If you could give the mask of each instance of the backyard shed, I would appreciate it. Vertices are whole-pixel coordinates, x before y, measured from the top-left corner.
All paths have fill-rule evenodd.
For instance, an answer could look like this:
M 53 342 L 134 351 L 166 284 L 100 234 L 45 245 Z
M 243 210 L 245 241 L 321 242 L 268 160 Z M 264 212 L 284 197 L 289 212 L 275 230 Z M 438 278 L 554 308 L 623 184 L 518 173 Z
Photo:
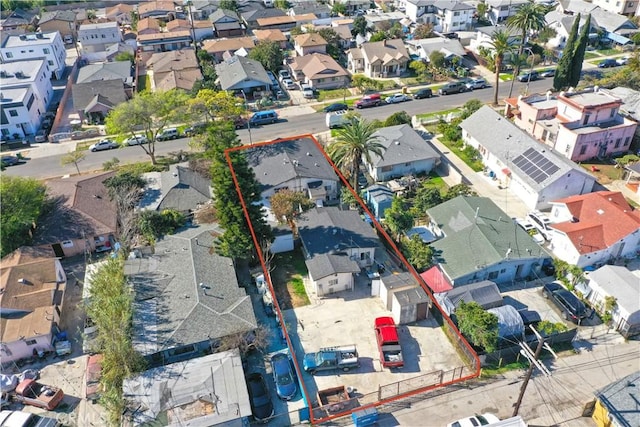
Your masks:
M 404 324 L 416 322 L 427 318 L 429 312 L 430 300 L 427 294 L 420 285 L 412 288 L 396 291 L 392 293 L 392 306 L 391 310 L 394 319 L 397 324 Z
M 387 310 L 391 311 L 393 306 L 393 294 L 401 290 L 412 289 L 419 286 L 416 280 L 408 273 L 402 272 L 400 273 L 396 273 L 384 275 L 377 280 L 374 280 L 372 284 L 372 295 L 376 295 L 380 297 L 384 306 Z

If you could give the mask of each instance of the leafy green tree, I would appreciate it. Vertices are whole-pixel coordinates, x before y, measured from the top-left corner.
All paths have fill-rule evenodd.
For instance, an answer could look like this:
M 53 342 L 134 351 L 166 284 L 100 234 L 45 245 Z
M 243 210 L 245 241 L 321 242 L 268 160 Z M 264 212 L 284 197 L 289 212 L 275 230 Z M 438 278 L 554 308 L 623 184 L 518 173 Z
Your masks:
M 60 161 L 62 166 L 65 166 L 73 164 L 77 171 L 78 175 L 80 175 L 80 171 L 79 168 L 78 163 L 85 159 L 86 155 L 85 151 L 81 151 L 75 150 L 77 151 L 71 151 L 62 157 Z
M 46 187 L 35 179 L 9 176 L 4 175 L 0 181 L 0 200 L 2 204 L 2 215 L 0 215 L 0 251 L 2 257 L 23 245 L 28 244 L 31 240 L 31 233 L 42 213 L 46 203 Z
M 137 11 L 132 10 L 130 13 L 131 26 L 132 30 L 137 31 L 137 27 L 139 20 L 139 15 L 138 15 Z
M 240 116 L 246 112 L 246 109 L 239 98 L 225 91 L 219 91 L 208 89 L 201 89 L 194 98 L 188 99 L 188 110 L 192 118 L 196 118 L 203 117 L 206 122 L 212 121 L 217 118 L 222 119 L 229 119 Z
M 480 19 L 484 19 L 489 9 L 488 5 L 483 1 L 481 1 L 477 4 L 476 9 L 477 11 L 477 15 Z
M 275 0 L 274 2 L 274 6 L 279 9 L 287 11 L 287 10 L 291 8 L 291 4 L 286 0 Z
M 377 31 L 370 37 L 369 42 L 376 42 L 386 40 L 389 38 L 388 34 L 384 31 Z
M 354 19 L 353 23 L 352 34 L 355 36 L 359 35 L 364 36 L 367 34 L 367 24 L 368 26 L 366 19 L 362 16 L 358 16 Z
M 141 233 L 148 241 L 153 242 L 158 238 L 167 234 L 173 234 L 176 230 L 185 225 L 186 221 L 186 217 L 181 213 L 172 209 L 166 209 L 161 212 L 147 210 L 140 212 L 137 219 L 138 223 L 138 227 Z
M 293 28 L 290 31 L 291 36 L 297 36 L 303 34 L 305 34 L 305 30 L 304 32 L 301 26 L 297 26 Z
M 402 251 L 410 264 L 418 271 L 424 271 L 433 265 L 433 258 L 434 254 L 432 248 L 422 240 L 420 236 L 415 233 L 411 238 L 403 242 L 402 247 Z
M 383 86 L 382 82 L 367 77 L 361 74 L 357 74 L 352 77 L 352 85 L 362 92 L 368 89 L 377 90 L 381 90 Z
M 577 40 L 574 49 L 572 66 L 568 81 L 568 86 L 576 88 L 580 80 L 586 49 L 589 39 L 589 35 L 591 24 L 591 15 L 588 14 L 578 39 Z
M 460 332 L 467 337 L 475 345 L 483 348 L 488 353 L 496 351 L 498 342 L 498 319 L 496 315 L 485 310 L 476 302 L 467 303 L 462 301 L 455 312 L 458 322 Z
M 536 32 L 542 30 L 546 25 L 546 20 L 545 16 L 547 12 L 546 7 L 543 5 L 531 2 L 527 2 L 520 5 L 514 15 L 510 16 L 507 20 L 507 24 L 508 28 L 520 30 L 520 41 L 517 53 L 520 57 L 523 53 L 524 46 L 527 41 L 527 35 L 531 32 Z M 509 97 L 513 96 L 512 95 L 515 79 L 513 79 L 510 86 Z M 520 67 L 516 65 L 514 71 L 514 76 L 518 75 L 520 71 Z
M 135 94 L 133 98 L 127 102 L 119 104 L 110 112 L 106 119 L 106 129 L 109 134 L 127 134 L 133 136 L 142 130 L 150 142 L 146 144 L 139 145 L 150 158 L 152 163 L 156 165 L 155 148 L 156 139 L 163 129 L 171 124 L 188 122 L 187 105 L 188 95 L 181 90 L 171 90 L 164 92 L 144 92 Z
M 640 45 L 640 32 L 634 34 L 630 37 L 631 41 L 637 46 L 638 45 Z
M 607 75 L 601 79 L 597 80 L 596 84 L 600 85 L 602 87 L 612 87 L 623 86 L 640 91 L 640 53 L 636 52 L 630 59 L 627 65 L 623 67 L 620 67 L 612 73 Z
M 492 50 L 491 54 L 493 61 L 495 77 L 494 84 L 494 97 L 493 104 L 498 106 L 498 96 L 500 77 L 499 77 L 505 55 L 513 52 L 515 48 L 514 41 L 512 41 L 508 32 L 503 30 L 498 30 L 493 32 L 489 44 Z
M 394 126 L 403 124 L 407 124 L 411 125 L 411 116 L 407 112 L 403 111 L 399 111 L 394 113 L 390 116 L 384 121 L 384 127 Z
M 123 62 L 128 61 L 132 64 L 134 63 L 135 59 L 135 57 L 133 53 L 129 52 L 119 52 L 114 58 L 115 61 L 118 61 Z
M 219 8 L 225 10 L 229 10 L 237 13 L 239 9 L 238 1 L 234 0 L 220 0 L 219 4 Z
M 428 182 L 426 182 L 416 190 L 416 194 L 413 200 L 413 204 L 412 211 L 415 216 L 420 217 L 424 217 L 427 210 L 442 203 L 443 199 L 439 189 L 428 185 Z
M 472 188 L 464 184 L 458 184 L 449 188 L 446 193 L 444 197 L 444 201 L 447 201 L 459 196 L 477 196 L 477 193 L 471 189 Z
M 547 320 L 543 320 L 538 323 L 537 329 L 540 334 L 544 336 L 549 336 L 558 333 L 564 332 L 568 330 L 566 324 L 559 322 L 555 323 Z
M 430 38 L 434 37 L 433 29 L 433 25 L 430 23 L 424 23 L 416 26 L 415 30 L 413 31 L 413 35 L 414 39 L 421 39 Z
M 420 60 L 414 60 L 409 63 L 409 68 L 413 70 L 416 74 L 419 79 L 428 80 L 432 77 L 429 68 L 426 63 Z
M 402 39 L 404 36 L 404 32 L 402 26 L 399 22 L 397 22 L 393 24 L 389 30 L 387 30 L 387 34 L 389 39 Z
M 445 56 L 442 52 L 438 51 L 433 51 L 429 56 L 429 61 L 431 66 L 437 69 L 439 69 L 444 68 L 445 64 Z
M 563 53 L 559 61 L 554 75 L 553 86 L 554 90 L 558 91 L 568 87 L 572 73 L 575 49 L 574 47 L 578 31 L 580 19 L 580 13 L 576 16 L 564 48 Z
M 292 230 L 295 236 L 297 234 L 294 219 L 297 215 L 310 209 L 315 206 L 315 203 L 311 200 L 302 192 L 295 192 L 289 189 L 285 190 L 279 191 L 271 197 L 270 202 L 272 212 L 277 219 L 284 219 Z
M 363 158 L 369 163 L 371 163 L 373 155 L 383 158 L 384 146 L 378 142 L 378 138 L 373 136 L 377 129 L 369 122 L 361 118 L 356 118 L 344 127 L 338 130 L 336 140 L 328 146 L 327 152 L 335 164 L 344 171 L 351 180 L 352 187 L 357 194 L 359 190 L 358 183 L 358 174 Z
M 336 31 L 330 28 L 323 28 L 318 31 L 318 33 L 327 43 L 326 51 L 331 57 L 337 60 L 341 57 L 342 51 L 340 44 L 340 38 Z
M 349 189 L 345 186 L 344 185 L 341 189 L 340 198 L 341 203 L 347 205 L 351 207 L 354 207 L 358 205 L 358 202 L 356 198 Z
M 266 69 L 276 73 L 283 62 L 284 56 L 282 50 L 277 42 L 271 41 L 260 41 L 249 53 L 249 58 L 256 60 L 262 64 Z
M 413 218 L 407 208 L 406 203 L 402 198 L 395 196 L 392 201 L 391 207 L 385 210 L 384 216 L 386 225 L 394 235 L 397 242 L 400 242 L 403 234 L 413 226 Z
M 333 3 L 332 10 L 331 8 L 332 13 L 344 16 L 347 14 L 347 10 L 346 6 L 343 2 L 337 1 Z
M 460 118 L 463 120 L 467 118 L 477 111 L 478 110 L 484 105 L 484 103 L 478 99 L 469 99 L 463 106 L 463 110 L 461 113 Z

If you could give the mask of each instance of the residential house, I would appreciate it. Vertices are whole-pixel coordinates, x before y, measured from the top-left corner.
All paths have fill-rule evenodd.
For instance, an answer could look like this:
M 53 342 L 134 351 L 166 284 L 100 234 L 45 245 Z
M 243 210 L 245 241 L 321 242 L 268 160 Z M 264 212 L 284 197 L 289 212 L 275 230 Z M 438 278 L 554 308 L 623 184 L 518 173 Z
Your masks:
M 488 7 L 486 17 L 493 25 L 497 25 L 516 13 L 521 6 L 530 2 L 527 0 L 485 0 Z
M 124 269 L 127 280 L 132 283 L 134 304 L 133 331 L 133 348 L 146 359 L 151 366 L 155 367 L 192 359 L 208 354 L 219 345 L 221 339 L 230 335 L 250 333 L 258 327 L 250 296 L 239 286 L 232 259 L 217 255 L 213 250 L 216 238 L 224 231 L 214 225 L 184 228 L 174 234 L 163 237 L 156 242 L 153 254 L 126 260 Z
M 205 39 L 210 39 L 214 37 L 214 30 L 212 25 L 209 20 L 194 20 L 189 24 L 191 24 L 193 33 L 193 38 L 197 41 L 201 41 Z
M 191 19 L 196 20 L 208 20 L 209 16 L 218 9 L 217 5 L 209 0 L 191 0 L 188 5 L 184 5 L 187 12 L 190 7 L 190 13 Z
M 380 221 L 385 215 L 385 211 L 390 208 L 393 200 L 394 194 L 392 190 L 385 186 L 377 184 L 375 184 L 368 187 L 363 190 L 363 200 L 370 209 L 376 220 Z
M 273 29 L 269 30 L 254 30 L 253 33 L 258 43 L 265 41 L 271 42 L 275 42 L 279 44 L 280 48 L 285 49 L 288 45 L 288 39 L 282 31 L 278 29 Z
M 51 72 L 56 79 L 60 79 L 62 76 L 66 67 L 66 51 L 60 33 L 56 31 L 47 33 L 32 33 L 20 35 L 11 35 L 3 39 L 0 49 L 0 58 L 1 62 L 7 62 L 20 61 L 45 58 Z
M 105 12 L 105 16 L 108 20 L 117 22 L 120 26 L 131 25 L 132 23 L 131 19 L 132 17 L 132 12 L 134 11 L 134 7 L 129 4 L 120 3 L 112 6 L 106 7 Z
M 236 12 L 223 9 L 219 9 L 209 16 L 209 20 L 211 21 L 217 38 L 242 36 L 246 34 L 246 29 L 241 21 L 241 19 Z
M 550 255 L 538 244 L 489 198 L 459 196 L 427 210 L 430 221 L 429 226 L 434 236 L 445 236 L 430 245 L 436 255 L 439 267 L 449 283 L 454 287 L 489 279 L 497 284 L 512 284 L 514 280 L 521 280 L 542 275 L 541 268 L 544 263 L 552 261 Z
M 342 210 L 336 207 L 323 207 L 309 210 L 300 216 L 296 221 L 305 259 L 313 289 L 318 297 L 328 296 L 336 292 L 353 290 L 355 285 L 354 275 L 360 273 L 361 269 L 370 267 L 374 261 L 374 253 L 380 242 L 373 228 L 360 218 L 359 212 L 352 210 Z
M 292 7 L 288 9 L 287 14 L 293 17 L 302 15 L 311 14 L 315 15 L 317 19 L 325 19 L 331 17 L 331 9 L 328 5 L 315 2 L 299 2 L 297 3 L 293 3 Z
M 220 63 L 215 66 L 216 72 L 218 76 L 218 83 L 222 90 L 229 91 L 235 93 L 244 93 L 246 97 L 254 98 L 258 97 L 260 93 L 269 91 L 272 84 L 272 81 L 261 63 L 255 60 L 235 55 L 234 56 Z
M 476 37 L 470 39 L 468 49 L 477 55 L 480 55 L 481 51 L 481 47 L 490 51 L 493 51 L 492 42 L 493 35 L 496 31 L 507 32 L 509 42 L 516 43 L 520 38 L 521 34 L 520 30 L 512 27 L 508 27 L 504 25 L 497 25 L 493 26 L 484 26 L 475 28 L 476 33 Z M 510 54 L 506 54 L 504 58 L 509 58 Z
M 125 93 L 129 98 L 133 96 L 133 88 L 135 83 L 134 78 L 132 75 L 132 67 L 130 61 L 117 61 L 113 62 L 109 62 L 93 64 L 89 64 L 79 69 L 75 84 L 79 84 L 107 80 L 113 80 L 120 79 L 124 83 Z
M 182 50 L 154 53 L 146 63 L 147 69 L 147 73 L 151 75 L 152 91 L 166 91 L 174 89 L 181 89 L 187 91 L 193 89 L 195 82 L 203 78 L 196 56 L 195 51 L 191 49 L 182 49 Z
M 297 80 L 308 84 L 315 89 L 326 89 L 345 88 L 349 86 L 350 75 L 329 55 L 317 53 L 313 53 L 303 56 L 295 57 L 289 65 L 293 75 Z
M 157 18 L 166 22 L 178 18 L 178 14 L 174 2 L 169 0 L 151 0 L 153 1 L 141 2 L 138 6 L 138 13 L 139 19 L 143 19 L 149 17 Z
M 138 408 L 138 410 L 125 411 L 124 417 L 126 424 L 133 426 L 152 425 L 163 423 L 170 425 L 221 426 L 240 427 L 251 415 L 251 408 L 240 355 L 238 349 L 234 349 L 205 356 L 182 363 L 176 363 L 147 370 L 123 381 L 123 394 L 127 408 Z M 209 399 L 213 395 L 213 404 Z
M 191 31 L 191 22 L 185 19 L 176 19 L 166 23 L 165 29 L 167 32 L 182 31 Z M 211 26 L 210 24 L 209 22 L 209 26 Z
M 317 33 L 307 33 L 296 36 L 294 40 L 294 48 L 298 56 L 304 56 L 313 53 L 317 53 L 326 54 L 327 43 L 321 35 Z
M 198 207 L 212 200 L 212 192 L 210 188 L 210 180 L 207 179 L 188 167 L 188 164 L 179 164 L 170 166 L 169 171 L 163 172 L 152 172 L 143 174 L 148 183 L 144 195 L 139 204 L 140 209 L 162 211 L 166 209 L 172 209 L 186 214 L 190 213 Z
M 600 90 L 612 96 L 621 100 L 622 104 L 619 109 L 619 113 L 626 118 L 635 121 L 636 123 L 640 123 L 640 91 L 635 90 L 625 87 L 618 87 L 610 89 L 605 89 L 601 88 Z M 635 136 L 631 141 L 630 151 L 638 153 L 640 150 L 640 126 L 636 126 Z
M 288 16 L 284 10 L 276 8 L 267 8 L 265 9 L 253 9 L 242 13 L 241 16 L 242 19 L 246 25 L 246 27 L 254 30 L 259 29 L 258 20 L 259 19 L 271 18 Z
M 59 329 L 61 312 L 63 309 L 66 284 L 66 275 L 60 261 L 51 254 L 41 255 L 37 249 L 22 247 L 3 258 L 0 270 L 0 307 L 2 314 L 0 321 L 0 357 L 3 368 L 22 359 L 31 358 L 45 352 L 54 351 L 53 340 Z
M 287 16 L 289 15 L 281 16 L 277 16 L 265 18 L 257 18 L 257 23 L 255 27 L 257 29 L 279 29 L 283 31 L 288 31 L 297 26 L 303 26 L 311 24 L 316 20 L 316 16 L 312 14 L 303 14 L 305 15 Z
M 4 32 L 9 31 L 20 29 L 24 29 L 30 25 L 34 25 L 37 19 L 37 15 L 30 11 L 26 11 L 20 8 L 16 8 L 16 9 L 9 12 L 9 14 L 0 19 L 0 30 Z
M 363 160 L 368 171 L 374 181 L 387 181 L 391 179 L 409 175 L 427 174 L 436 167 L 440 160 L 440 154 L 407 124 L 379 128 L 371 137 L 385 148 L 381 157 L 371 152 L 371 163 Z
M 57 178 L 46 181 L 47 191 L 54 203 L 52 210 L 39 223 L 33 239 L 34 246 L 52 249 L 56 257 L 62 258 L 80 254 L 94 252 L 104 252 L 112 249 L 113 236 L 117 231 L 116 210 L 115 203 L 111 201 L 104 183 L 105 180 L 113 176 L 114 172 L 102 172 L 87 175 Z
M 60 33 L 61 37 L 69 36 L 76 37 L 76 32 L 78 25 L 77 15 L 75 11 L 71 10 L 57 10 L 53 11 L 46 11 L 42 13 L 38 22 L 38 26 L 39 32 L 46 33 L 55 33 L 56 31 Z
M 572 160 L 577 162 L 595 158 L 601 158 L 625 153 L 630 149 L 631 141 L 637 128 L 637 123 L 621 115 L 619 111 L 622 104 L 622 100 L 596 87 L 578 92 L 561 92 L 555 97 L 550 94 L 532 96 L 518 99 L 514 122 L 519 127 L 525 130 L 537 139 Z
M 16 138 L 22 138 L 36 133 L 40 127 L 41 121 L 53 96 L 53 90 L 50 78 L 51 72 L 47 62 L 43 59 L 35 59 L 16 62 L 9 62 L 0 64 L 0 112 L 1 116 L 0 129 L 3 139 Z
M 332 23 L 332 27 L 328 27 L 338 35 L 339 41 L 339 45 L 342 50 L 346 50 L 350 48 L 354 42 L 354 38 L 351 31 L 351 24 L 338 24 Z M 319 29 L 321 28 L 315 27 Z
M 640 278 L 631 272 L 627 267 L 614 265 L 604 265 L 596 270 L 588 273 L 588 284 L 589 292 L 585 296 L 593 307 L 598 307 L 601 311 L 605 310 L 607 298 L 614 298 L 616 302 L 615 306 L 611 309 L 611 323 L 614 329 L 626 338 L 634 336 L 640 333 L 640 288 L 638 284 Z
M 358 48 L 350 49 L 348 53 L 348 69 L 353 73 L 364 73 L 368 78 L 389 77 L 398 76 L 407 71 L 407 65 L 410 59 L 409 54 L 401 38 L 376 42 L 370 42 L 364 43 Z
M 165 32 L 154 34 L 138 35 L 138 45 L 143 52 L 162 52 L 174 50 L 178 50 L 192 46 L 192 35 L 190 30 L 181 30 L 183 31 Z
M 216 63 L 218 63 L 224 60 L 226 56 L 233 56 L 237 51 L 242 50 L 248 52 L 255 47 L 255 42 L 252 37 L 236 37 L 236 38 L 205 40 L 203 43 L 202 49 L 208 52 L 213 58 Z
M 355 13 L 359 10 L 365 11 L 370 9 L 372 4 L 369 0 L 329 0 L 329 5 L 334 6 L 337 2 L 345 5 L 347 15 L 351 15 Z
M 73 107 L 78 113 L 81 119 L 93 123 L 102 123 L 110 111 L 119 104 L 125 102 L 129 99 L 123 80 L 119 78 L 109 80 L 98 80 L 72 85 L 72 91 Z
M 104 51 L 108 45 L 122 42 L 123 40 L 121 31 L 117 22 L 106 22 L 102 23 L 81 24 L 78 31 L 78 37 L 77 42 L 81 53 L 92 53 Z
M 403 0 L 398 2 L 399 7 L 404 8 L 405 15 L 414 22 L 421 23 L 431 22 L 431 18 L 436 12 L 435 6 L 436 0 Z
M 638 1 L 634 0 L 623 0 L 614 2 L 605 0 L 592 0 L 593 5 L 597 6 L 606 11 L 610 12 L 614 14 L 623 15 L 629 17 L 633 17 L 638 9 Z
M 610 384 L 595 393 L 596 401 L 592 417 L 597 427 L 630 426 L 637 424 L 638 403 L 640 400 L 640 370 Z
M 474 15 L 477 9 L 472 4 L 454 0 L 403 0 L 398 3 L 405 8 L 405 15 L 412 21 L 418 23 L 428 23 L 433 25 L 435 30 L 439 32 L 448 32 L 468 30 L 472 26 Z M 375 15 L 366 15 L 369 22 L 369 16 L 377 16 Z
M 434 52 L 441 52 L 444 56 L 445 60 L 450 61 L 456 58 L 462 59 L 466 54 L 465 48 L 462 45 L 459 40 L 437 37 L 432 38 L 411 40 L 407 41 L 410 53 L 419 56 L 422 60 L 430 62 L 430 55 Z
M 261 186 L 261 195 L 262 203 L 268 210 L 270 205 L 269 200 L 276 192 L 285 189 L 298 192 L 303 192 L 318 205 L 337 202 L 339 195 L 339 179 L 335 171 L 327 159 L 318 142 L 311 135 L 298 138 L 280 141 L 263 146 L 252 147 L 246 151 L 247 161 L 254 171 L 257 179 Z
M 157 34 L 161 32 L 160 22 L 157 18 L 147 17 L 149 18 L 140 19 L 137 24 L 137 32 L 138 36 L 150 34 Z
M 461 123 L 463 141 L 477 150 L 485 167 L 500 181 L 500 185 L 518 197 L 531 209 L 545 210 L 550 208 L 552 201 L 569 196 L 589 193 L 593 190 L 595 178 L 581 167 L 554 150 L 541 144 L 500 114 L 488 106 L 483 107 Z
M 379 30 L 382 31 L 389 28 L 389 24 L 392 26 L 397 23 L 401 23 L 406 17 L 404 13 L 397 11 L 391 12 L 380 12 L 371 14 L 363 15 L 367 23 L 367 28 L 377 31 Z
M 605 263 L 622 258 L 634 257 L 640 249 L 640 211 L 636 210 L 627 202 L 622 193 L 609 191 L 599 191 L 592 193 L 569 197 L 553 201 L 550 218 L 553 222 L 550 248 L 558 258 L 582 268 Z

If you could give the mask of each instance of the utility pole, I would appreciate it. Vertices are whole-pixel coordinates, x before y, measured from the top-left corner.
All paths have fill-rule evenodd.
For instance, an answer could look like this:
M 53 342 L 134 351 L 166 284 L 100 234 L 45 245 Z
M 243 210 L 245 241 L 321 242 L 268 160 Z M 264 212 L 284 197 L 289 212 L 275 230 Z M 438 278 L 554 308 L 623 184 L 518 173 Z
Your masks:
M 532 359 L 530 359 L 530 355 L 526 353 L 531 351 L 526 344 L 521 343 L 521 347 L 528 349 L 522 352 L 529 360 L 530 366 L 525 377 L 524 381 L 521 387 L 519 396 L 514 406 L 514 411 L 512 417 L 517 416 L 529 381 L 533 373 L 534 367 L 538 366 L 539 368 L 544 365 L 538 364 L 538 359 L 544 345 L 544 338 L 532 327 L 531 327 L 538 339 L 538 344 L 535 352 Z M 546 371 L 546 367 L 542 369 Z

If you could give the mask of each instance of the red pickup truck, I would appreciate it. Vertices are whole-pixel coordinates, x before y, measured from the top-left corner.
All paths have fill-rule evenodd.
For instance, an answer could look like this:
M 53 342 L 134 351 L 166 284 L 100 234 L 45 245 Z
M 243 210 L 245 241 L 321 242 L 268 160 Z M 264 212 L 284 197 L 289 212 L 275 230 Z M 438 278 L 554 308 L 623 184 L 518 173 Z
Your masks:
M 385 316 L 376 318 L 374 324 L 377 342 L 379 350 L 381 363 L 383 367 L 390 368 L 400 368 L 404 366 L 402 351 L 399 340 L 397 327 L 392 317 Z

